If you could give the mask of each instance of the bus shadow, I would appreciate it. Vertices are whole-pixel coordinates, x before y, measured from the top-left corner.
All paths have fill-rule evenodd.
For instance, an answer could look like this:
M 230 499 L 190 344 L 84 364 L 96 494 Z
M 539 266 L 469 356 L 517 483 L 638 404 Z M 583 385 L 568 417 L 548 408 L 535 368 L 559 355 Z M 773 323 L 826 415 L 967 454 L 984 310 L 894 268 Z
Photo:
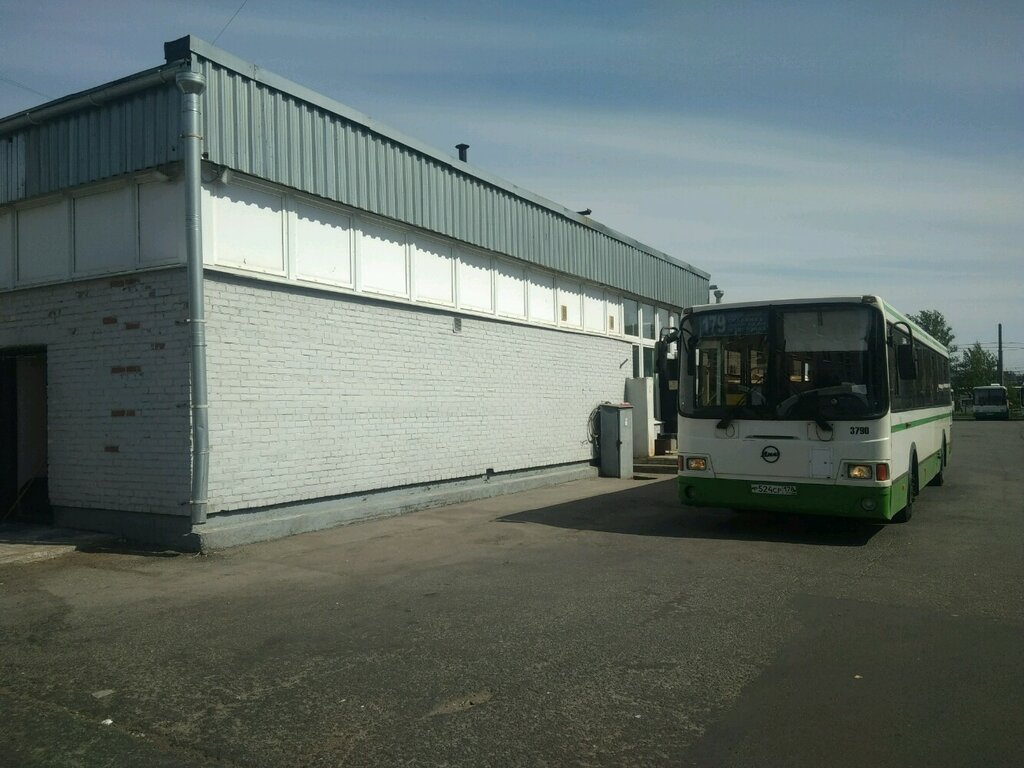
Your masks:
M 848 547 L 865 546 L 885 525 L 857 520 L 792 514 L 740 513 L 731 510 L 683 507 L 678 501 L 675 482 L 663 481 L 632 489 L 516 513 L 497 518 L 499 522 L 537 524 L 559 528 L 633 536 L 744 541 L 761 541 L 805 545 Z

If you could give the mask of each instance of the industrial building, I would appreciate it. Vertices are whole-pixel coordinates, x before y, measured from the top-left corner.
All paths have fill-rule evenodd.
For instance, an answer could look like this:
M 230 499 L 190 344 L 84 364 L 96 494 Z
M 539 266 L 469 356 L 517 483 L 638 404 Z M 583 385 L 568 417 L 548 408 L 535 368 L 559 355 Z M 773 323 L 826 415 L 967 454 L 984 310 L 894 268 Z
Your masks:
M 0 516 L 35 502 L 58 526 L 105 531 L 188 550 L 231 545 L 439 503 L 594 475 L 593 412 L 598 403 L 623 400 L 627 380 L 652 375 L 658 332 L 675 324 L 679 307 L 707 301 L 709 274 L 392 130 L 342 105 L 190 36 L 165 44 L 165 64 L 0 120 Z

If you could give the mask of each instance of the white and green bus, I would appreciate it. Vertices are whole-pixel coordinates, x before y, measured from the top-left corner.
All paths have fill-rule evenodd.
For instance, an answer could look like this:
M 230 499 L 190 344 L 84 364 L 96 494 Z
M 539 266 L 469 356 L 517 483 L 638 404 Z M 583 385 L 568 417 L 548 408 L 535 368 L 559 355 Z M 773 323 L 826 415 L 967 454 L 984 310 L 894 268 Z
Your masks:
M 981 386 L 973 388 L 973 415 L 976 420 L 993 419 L 1008 420 L 1010 416 L 1007 387 L 995 384 L 985 386 Z
M 683 358 L 679 375 L 678 492 L 684 505 L 906 521 L 911 517 L 915 495 L 927 484 L 941 485 L 952 445 L 952 405 L 948 349 L 875 295 L 698 306 L 684 310 L 678 336 Z

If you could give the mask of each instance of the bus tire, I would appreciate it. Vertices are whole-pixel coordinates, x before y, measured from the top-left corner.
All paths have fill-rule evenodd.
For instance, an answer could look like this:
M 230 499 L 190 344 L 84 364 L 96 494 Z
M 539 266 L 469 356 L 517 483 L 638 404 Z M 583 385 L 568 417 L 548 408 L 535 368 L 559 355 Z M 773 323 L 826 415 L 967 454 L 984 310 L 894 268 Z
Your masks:
M 938 487 L 944 485 L 944 471 L 947 461 L 946 457 L 947 449 L 945 436 L 943 436 L 942 448 L 939 457 L 939 469 L 937 473 L 927 485 Z
M 910 458 L 908 473 L 906 502 L 905 507 L 901 510 L 892 518 L 894 522 L 901 523 L 905 523 L 909 522 L 913 515 L 913 510 L 917 470 L 916 461 L 916 457 L 913 453 Z

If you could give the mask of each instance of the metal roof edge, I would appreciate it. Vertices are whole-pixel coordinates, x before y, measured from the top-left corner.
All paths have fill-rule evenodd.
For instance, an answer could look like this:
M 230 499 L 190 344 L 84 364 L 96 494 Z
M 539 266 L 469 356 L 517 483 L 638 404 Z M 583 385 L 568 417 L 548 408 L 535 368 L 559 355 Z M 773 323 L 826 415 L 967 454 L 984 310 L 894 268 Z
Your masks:
M 161 65 L 91 88 L 55 99 L 30 109 L 21 111 L 0 119 L 0 136 L 11 134 L 28 126 L 40 124 L 86 106 L 99 106 L 109 99 L 118 98 L 147 88 L 162 82 L 172 82 L 181 62 L 174 60 Z
M 359 125 L 383 137 L 412 149 L 416 152 L 522 199 L 551 211 L 580 225 L 591 229 L 708 280 L 711 274 L 684 261 L 647 245 L 539 195 L 530 192 L 502 178 L 457 159 L 453 156 L 410 137 L 340 102 L 244 60 L 193 35 L 189 35 L 164 44 L 165 55 L 169 62 L 186 58 L 193 54 L 239 74 Z

